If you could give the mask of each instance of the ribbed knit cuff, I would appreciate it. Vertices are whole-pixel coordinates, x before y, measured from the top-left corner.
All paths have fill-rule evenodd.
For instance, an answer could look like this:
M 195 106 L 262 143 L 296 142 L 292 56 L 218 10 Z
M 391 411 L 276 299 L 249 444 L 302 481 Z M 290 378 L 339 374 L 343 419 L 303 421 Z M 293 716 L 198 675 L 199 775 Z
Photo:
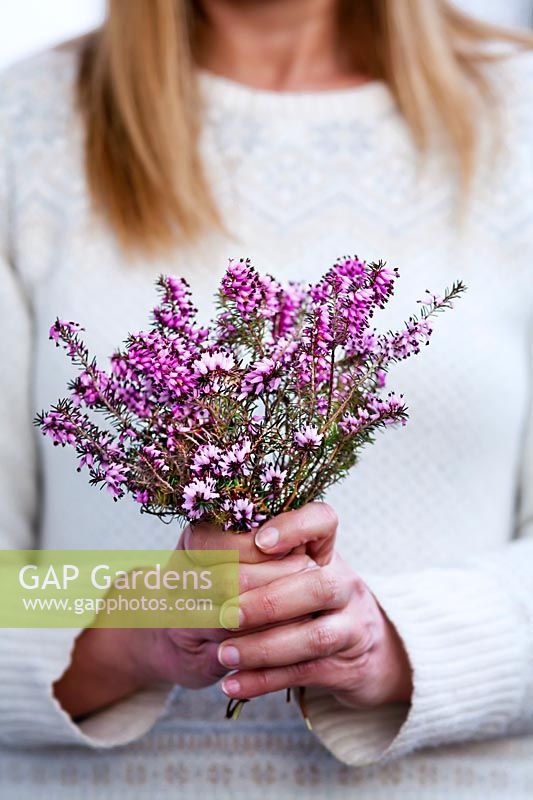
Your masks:
M 32 746 L 57 744 L 66 745 L 79 745 L 96 748 L 107 748 L 133 741 L 149 730 L 164 712 L 174 687 L 169 684 L 154 685 L 127 698 L 102 711 L 92 714 L 77 725 L 55 698 L 52 686 L 69 666 L 74 640 L 81 630 L 67 629 L 10 629 L 2 631 L 2 645 L 0 653 L 0 742 L 5 745 Z
M 425 570 L 397 576 L 362 576 L 403 640 L 413 671 L 414 690 L 411 705 L 391 705 L 363 711 L 353 710 L 340 704 L 325 690 L 309 686 L 307 693 L 308 714 L 317 737 L 342 762 L 356 766 L 377 762 L 386 762 L 422 747 L 502 735 L 522 710 L 528 666 L 528 622 L 525 613 L 504 584 L 482 570 L 442 568 Z

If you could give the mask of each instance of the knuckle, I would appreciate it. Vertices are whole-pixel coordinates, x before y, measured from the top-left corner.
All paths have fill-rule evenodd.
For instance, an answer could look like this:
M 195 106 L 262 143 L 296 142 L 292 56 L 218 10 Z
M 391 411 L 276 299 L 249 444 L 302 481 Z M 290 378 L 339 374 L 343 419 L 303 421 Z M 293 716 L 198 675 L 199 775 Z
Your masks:
M 352 582 L 353 593 L 361 598 L 365 596 L 367 591 L 366 585 L 362 579 L 357 575 L 355 575 Z
M 271 681 L 270 672 L 262 670 L 257 671 L 255 676 L 259 690 L 266 693 L 270 690 L 271 686 Z
M 319 503 L 322 513 L 324 517 L 327 521 L 328 528 L 335 530 L 337 529 L 339 522 L 338 516 L 336 511 L 331 505 L 326 502 Z
M 294 511 L 294 515 L 292 519 L 292 525 L 299 535 L 305 534 L 308 531 L 312 517 L 309 504 Z
M 336 651 L 337 641 L 337 634 L 330 625 L 322 623 L 312 628 L 309 637 L 310 641 L 310 645 L 309 649 L 312 655 L 320 655 L 318 656 L 330 655 Z
M 338 578 L 333 573 L 329 573 L 322 569 L 316 580 L 312 583 L 313 588 L 314 598 L 318 603 L 326 605 L 332 602 L 337 595 L 339 587 Z
M 241 568 L 239 572 L 239 583 L 240 593 L 242 594 L 248 591 L 251 587 L 250 575 L 247 570 Z
M 276 594 L 272 592 L 265 592 L 261 598 L 261 610 L 264 617 L 269 623 L 273 623 L 278 619 L 280 602 Z
M 316 663 L 313 661 L 302 661 L 294 664 L 289 667 L 289 677 L 291 681 L 296 683 L 302 682 L 310 677 L 314 672 L 316 668 Z
M 268 665 L 271 658 L 272 653 L 271 649 L 266 642 L 258 641 L 254 649 L 253 660 L 255 664 L 256 668 L 263 666 L 264 667 Z
M 359 625 L 354 631 L 354 641 L 360 659 L 370 653 L 374 643 L 374 632 L 371 625 Z

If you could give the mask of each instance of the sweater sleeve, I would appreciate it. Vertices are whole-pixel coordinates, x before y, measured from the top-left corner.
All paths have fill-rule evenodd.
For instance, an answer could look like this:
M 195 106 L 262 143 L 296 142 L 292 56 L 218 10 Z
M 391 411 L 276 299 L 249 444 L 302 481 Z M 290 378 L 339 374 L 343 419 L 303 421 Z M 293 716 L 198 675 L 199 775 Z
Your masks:
M 29 301 L 11 256 L 13 232 L 10 228 L 10 205 L 15 195 L 12 166 L 9 159 L 8 144 L 10 136 L 8 120 L 9 93 L 2 84 L 0 114 L 0 353 L 2 371 L 0 399 L 0 550 L 38 548 L 36 531 L 39 511 L 38 468 L 35 437 L 32 424 L 34 413 L 31 400 L 32 345 L 32 317 Z M 15 746 L 46 744 L 79 744 L 94 747 L 107 747 L 131 741 L 147 731 L 164 710 L 171 687 L 159 685 L 150 687 L 104 711 L 92 715 L 79 724 L 74 722 L 54 698 L 52 686 L 67 668 L 78 629 L 2 629 L 0 633 L 0 743 Z
M 308 715 L 314 731 L 323 744 L 342 762 L 356 767 L 372 763 L 384 763 L 423 747 L 516 734 L 533 733 L 533 401 L 526 425 L 515 536 L 509 543 L 498 550 L 466 560 L 458 566 L 429 568 L 395 576 L 362 575 L 381 607 L 395 626 L 404 643 L 412 667 L 414 690 L 411 705 L 398 704 L 362 711 L 343 706 L 324 689 L 309 686 L 307 694 Z M 531 341 L 530 360 L 533 374 L 533 345 Z

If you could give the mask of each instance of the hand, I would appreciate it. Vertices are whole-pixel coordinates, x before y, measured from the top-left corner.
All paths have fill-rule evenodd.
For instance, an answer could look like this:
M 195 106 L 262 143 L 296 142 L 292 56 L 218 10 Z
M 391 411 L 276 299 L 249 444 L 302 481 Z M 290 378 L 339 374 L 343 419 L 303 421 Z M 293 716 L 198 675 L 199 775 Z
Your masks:
M 217 645 L 231 634 L 223 628 L 201 629 L 124 629 L 90 628 L 83 631 L 76 640 L 69 667 L 54 685 L 54 693 L 64 709 L 75 719 L 105 707 L 154 682 L 165 681 L 192 688 L 200 688 L 217 682 L 229 670 L 217 658 Z M 284 559 L 283 564 L 274 562 L 265 557 L 262 562 L 241 565 L 239 573 L 239 591 L 248 591 L 266 583 L 282 574 L 287 577 L 315 563 L 306 555 L 296 554 Z M 177 549 L 183 549 L 183 533 Z M 216 565 L 212 565 L 212 572 L 216 573 Z M 227 590 L 222 596 L 228 597 Z
M 311 550 L 318 567 L 289 577 L 280 576 L 266 586 L 249 589 L 240 595 L 238 604 L 243 618 L 237 634 L 218 645 L 218 658 L 227 667 L 238 671 L 224 680 L 222 686 L 227 695 L 233 698 L 248 698 L 294 686 L 314 685 L 327 687 L 339 702 L 354 708 L 373 706 L 396 701 L 409 702 L 412 692 L 411 671 L 408 659 L 399 636 L 364 582 L 333 549 L 337 521 L 334 510 L 322 503 L 311 503 L 301 509 L 281 515 L 267 523 L 256 535 L 255 540 L 260 546 L 265 530 L 274 528 L 278 533 L 278 542 L 270 547 L 263 547 L 263 553 L 275 559 L 304 543 Z M 188 547 L 220 547 L 213 533 L 201 528 L 190 537 Z M 240 540 L 241 558 L 261 558 L 261 551 L 253 552 L 250 536 Z M 271 562 L 281 567 L 282 561 Z

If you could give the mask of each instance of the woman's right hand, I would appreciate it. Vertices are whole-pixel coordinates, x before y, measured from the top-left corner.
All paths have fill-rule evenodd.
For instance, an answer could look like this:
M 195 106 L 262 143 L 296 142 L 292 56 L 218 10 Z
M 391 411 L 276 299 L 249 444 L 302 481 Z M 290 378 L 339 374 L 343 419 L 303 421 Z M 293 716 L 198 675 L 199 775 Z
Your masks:
M 73 719 L 80 718 L 112 704 L 145 687 L 158 682 L 168 682 L 189 688 L 198 689 L 215 683 L 229 671 L 217 658 L 218 646 L 225 638 L 239 636 L 239 631 L 220 628 L 186 629 L 132 628 L 125 629 L 87 628 L 79 635 L 75 643 L 69 667 L 54 685 L 54 694 L 62 706 Z M 258 551 L 258 560 L 254 563 L 239 563 L 239 593 L 270 583 L 281 574 L 290 575 L 316 564 L 306 554 L 293 554 L 276 563 Z M 178 543 L 177 549 L 184 549 L 185 530 Z

